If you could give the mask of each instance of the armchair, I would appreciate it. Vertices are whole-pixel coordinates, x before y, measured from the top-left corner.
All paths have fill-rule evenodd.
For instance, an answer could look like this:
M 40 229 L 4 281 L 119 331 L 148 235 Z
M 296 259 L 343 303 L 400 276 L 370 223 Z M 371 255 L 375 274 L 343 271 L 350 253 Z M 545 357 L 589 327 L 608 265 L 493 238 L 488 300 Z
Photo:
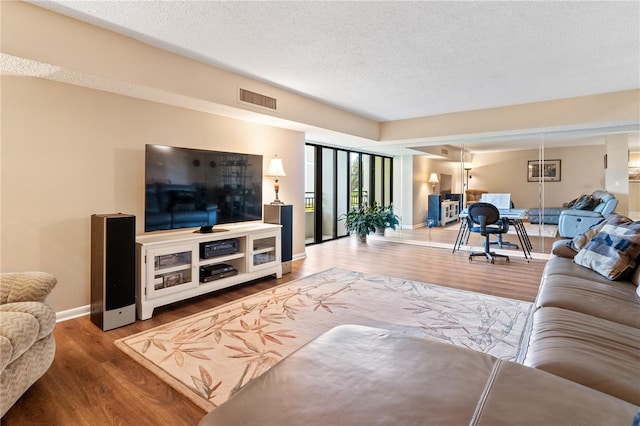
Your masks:
M 56 278 L 52 275 L 41 272 L 27 272 L 23 273 L 0 273 L 0 416 L 3 416 L 28 388 L 46 372 L 52 363 L 55 355 L 55 341 L 52 333 L 56 320 L 55 311 L 45 303 L 45 299 L 56 284 Z
M 480 201 L 482 196 L 482 194 L 488 193 L 488 191 L 479 189 L 467 189 L 465 192 L 465 202 L 467 207 L 476 202 Z
M 617 205 L 618 201 L 613 194 L 605 191 L 595 191 L 590 195 L 595 199 L 600 201 L 593 210 L 588 210 L 568 209 L 564 210 L 560 213 L 558 225 L 558 231 L 563 238 L 572 238 L 583 233 L 593 226 L 599 223 L 614 212 Z

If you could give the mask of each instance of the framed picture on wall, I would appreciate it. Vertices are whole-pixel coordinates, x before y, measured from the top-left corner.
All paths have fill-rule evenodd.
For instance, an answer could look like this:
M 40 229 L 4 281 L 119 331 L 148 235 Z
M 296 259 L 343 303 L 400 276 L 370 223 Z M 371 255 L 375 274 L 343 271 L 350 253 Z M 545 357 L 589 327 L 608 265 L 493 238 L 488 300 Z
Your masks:
M 528 160 L 527 177 L 528 182 L 537 182 L 541 180 L 547 182 L 559 182 L 561 179 L 561 160 L 546 160 L 542 161 L 536 160 Z
M 629 167 L 628 171 L 629 175 L 629 181 L 640 181 L 640 167 Z

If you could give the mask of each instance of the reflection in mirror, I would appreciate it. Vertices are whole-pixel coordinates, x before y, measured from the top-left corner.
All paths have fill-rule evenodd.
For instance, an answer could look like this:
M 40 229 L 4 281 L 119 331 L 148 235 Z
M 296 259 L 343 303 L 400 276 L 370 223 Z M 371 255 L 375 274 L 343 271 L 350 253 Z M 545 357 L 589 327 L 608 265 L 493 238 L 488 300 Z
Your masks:
M 626 170 L 632 159 L 640 164 L 640 147 L 634 150 L 631 143 L 638 140 L 638 130 L 599 129 L 490 137 L 466 138 L 457 142 L 437 143 L 403 147 L 401 187 L 403 212 L 403 229 L 395 234 L 399 238 L 432 245 L 453 246 L 461 221 L 442 222 L 445 208 L 442 203 L 455 194 L 462 194 L 461 210 L 484 194 L 508 194 L 515 209 L 523 209 L 528 213 L 523 221 L 534 257 L 548 257 L 554 241 L 562 238 L 559 225 L 560 213 L 573 200 L 584 194 L 591 194 L 597 190 L 607 190 L 620 200 L 617 212 L 621 207 L 631 215 L 639 212 L 640 180 L 619 185 L 620 170 Z M 513 229 L 502 240 L 519 246 L 517 250 L 512 246 L 502 249 L 510 252 L 519 251 L 522 258 L 522 243 Z M 432 173 L 437 173 L 439 180 L 434 191 L 428 181 Z M 624 154 L 624 164 L 620 165 L 616 159 Z M 428 199 L 438 197 L 437 203 L 430 204 Z M 479 241 L 470 240 L 469 245 L 481 245 Z M 605 158 L 610 160 L 605 170 Z M 396 192 L 394 201 L 400 196 Z

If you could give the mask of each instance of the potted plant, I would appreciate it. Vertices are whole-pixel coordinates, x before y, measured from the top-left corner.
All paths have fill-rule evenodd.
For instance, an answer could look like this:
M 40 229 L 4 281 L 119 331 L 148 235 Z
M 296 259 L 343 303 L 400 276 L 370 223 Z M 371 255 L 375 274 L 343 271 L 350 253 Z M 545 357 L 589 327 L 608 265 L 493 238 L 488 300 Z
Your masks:
M 376 235 L 384 236 L 386 227 L 395 230 L 397 225 L 399 225 L 399 218 L 394 212 L 392 204 L 385 206 L 381 206 L 375 203 L 372 209 L 374 212 L 374 225 L 376 229 Z
M 349 233 L 355 232 L 362 242 L 366 242 L 366 238 L 369 233 L 375 231 L 376 212 L 374 212 L 374 208 L 368 206 L 365 206 L 353 209 L 342 215 L 338 218 L 340 221 L 344 220 L 346 228 Z

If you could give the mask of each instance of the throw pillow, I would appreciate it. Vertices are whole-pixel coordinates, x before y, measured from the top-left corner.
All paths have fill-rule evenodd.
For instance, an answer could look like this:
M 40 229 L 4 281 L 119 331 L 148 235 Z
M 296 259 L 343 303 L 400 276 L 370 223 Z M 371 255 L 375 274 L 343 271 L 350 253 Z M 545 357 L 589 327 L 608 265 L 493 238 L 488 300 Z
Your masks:
M 563 203 L 562 207 L 572 208 L 578 200 L 578 198 L 577 198 L 567 202 Z
M 593 237 L 597 235 L 604 226 L 608 223 L 614 223 L 619 224 L 628 222 L 632 222 L 632 220 L 624 216 L 620 215 L 611 215 L 604 219 L 604 220 L 593 226 L 583 233 L 573 238 L 569 245 L 575 252 L 578 252 L 586 246 Z
M 571 240 L 558 240 L 553 242 L 552 246 L 551 253 L 557 256 L 573 259 L 578 251 L 573 249 L 571 245 Z
M 599 204 L 599 200 L 594 199 L 591 195 L 582 195 L 575 203 L 571 208 L 577 210 L 592 210 Z
M 628 273 L 635 269 L 640 258 L 640 221 L 619 223 L 612 221 L 606 224 L 601 229 L 574 258 L 575 263 L 589 268 L 611 280 L 626 278 Z

